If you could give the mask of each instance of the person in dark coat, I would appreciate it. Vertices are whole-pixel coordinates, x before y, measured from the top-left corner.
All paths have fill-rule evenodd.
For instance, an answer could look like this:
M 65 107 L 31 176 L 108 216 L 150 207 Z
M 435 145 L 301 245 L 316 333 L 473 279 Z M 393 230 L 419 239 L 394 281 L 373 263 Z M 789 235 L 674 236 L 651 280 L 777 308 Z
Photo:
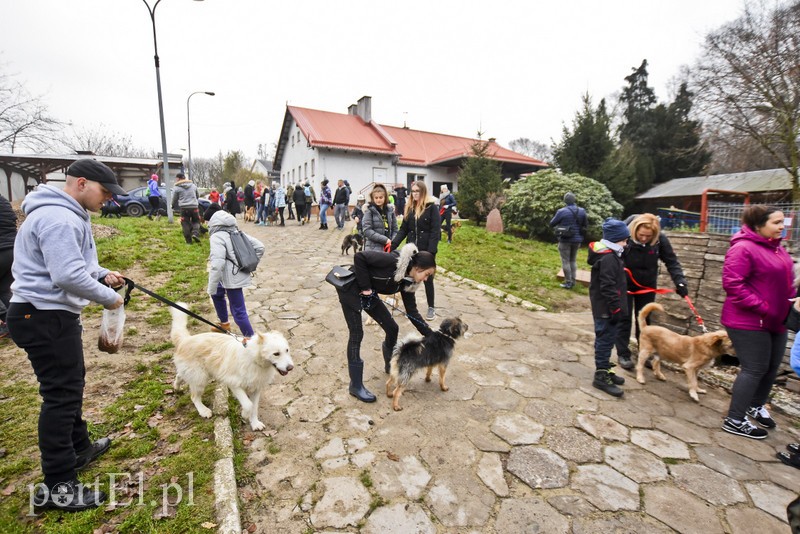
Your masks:
M 388 204 L 388 194 L 384 184 L 377 183 L 371 190 L 369 196 L 369 202 L 364 205 L 361 225 L 364 236 L 364 250 L 388 251 L 391 249 L 391 241 L 398 231 L 396 214 L 392 205 Z
M 592 386 L 616 397 L 621 397 L 625 392 L 617 386 L 624 384 L 624 379 L 613 373 L 610 358 L 616 337 L 619 322 L 627 316 L 626 279 L 622 257 L 625 245 L 630 234 L 627 226 L 621 221 L 609 217 L 602 225 L 603 237 L 599 242 L 590 242 L 587 261 L 591 266 L 591 275 L 589 293 L 595 332 L 595 374 Z
M 636 324 L 635 331 L 637 343 L 640 335 L 640 331 L 637 319 L 639 313 L 647 303 L 655 302 L 659 267 L 659 262 L 663 262 L 675 285 L 677 294 L 682 298 L 688 295 L 686 279 L 680 263 L 666 235 L 661 232 L 658 216 L 648 213 L 633 216 L 627 220 L 630 233 L 624 258 L 625 266 L 628 270 L 627 287 L 627 297 L 629 316 L 623 319 L 619 326 L 616 347 L 619 364 L 623 369 L 632 369 L 634 365 L 629 346 L 632 322 Z
M 12 271 L 14 242 L 17 234 L 17 226 L 16 228 L 17 217 L 9 201 L 0 194 L 0 338 L 8 336 L 8 329 L 5 322 L 7 309 L 9 305 L 12 294 L 10 287 L 13 281 Z
M 411 199 L 407 206 L 403 221 L 398 232 L 392 239 L 391 250 L 396 250 L 404 239 L 409 243 L 414 243 L 420 251 L 427 251 L 435 257 L 438 250 L 438 244 L 441 238 L 441 221 L 437 199 L 428 197 L 427 186 L 423 181 L 417 181 L 412 184 L 411 191 Z M 426 319 L 431 320 L 435 319 L 435 297 L 433 275 L 425 281 L 425 286 L 428 308 Z
M 300 225 L 304 225 L 305 221 L 306 198 L 305 196 L 304 189 L 299 183 L 295 185 L 294 190 L 291 194 L 297 213 L 297 219 Z M 312 206 L 308 206 L 309 209 Z
M 393 191 L 395 195 L 395 204 L 396 212 L 401 214 L 404 213 L 406 203 L 406 199 L 408 195 L 407 189 L 404 185 L 400 184 L 395 187 Z
M 576 205 L 576 198 L 573 193 L 569 192 L 564 195 L 565 207 L 559 209 L 549 223 L 550 227 L 566 227 L 570 229 L 568 234 L 558 236 L 558 245 L 564 276 L 564 281 L 560 286 L 566 289 L 574 288 L 577 271 L 577 252 L 585 237 L 588 220 L 585 210 Z
M 237 196 L 236 190 L 229 187 L 224 189 L 224 209 L 234 216 L 234 217 L 241 212 L 240 206 L 238 201 Z
M 393 347 L 397 342 L 399 327 L 378 294 L 393 295 L 400 291 L 407 317 L 423 337 L 433 332 L 417 310 L 415 291 L 419 283 L 426 281 L 436 270 L 434 257 L 428 252 L 419 252 L 415 246 L 409 245 L 399 252 L 360 251 L 354 255 L 354 270 L 356 281 L 344 290 L 336 290 L 349 331 L 347 348 L 348 368 L 350 379 L 349 394 L 364 402 L 373 402 L 377 399 L 363 384 L 363 371 L 364 363 L 360 356 L 360 350 L 363 334 L 361 311 L 363 310 L 378 323 L 385 333 L 382 349 L 385 373 L 389 373 Z

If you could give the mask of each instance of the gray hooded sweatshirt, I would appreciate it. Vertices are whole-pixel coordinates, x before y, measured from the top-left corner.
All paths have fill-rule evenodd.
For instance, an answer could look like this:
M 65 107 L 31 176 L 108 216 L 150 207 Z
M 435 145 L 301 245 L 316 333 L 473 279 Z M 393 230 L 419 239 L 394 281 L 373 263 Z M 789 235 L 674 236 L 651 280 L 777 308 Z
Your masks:
M 99 266 L 88 213 L 77 201 L 60 189 L 47 185 L 40 185 L 37 190 L 27 195 L 22 205 L 26 218 L 20 228 L 15 242 L 12 272 L 14 281 L 11 287 L 13 294 L 11 301 L 17 303 L 29 303 L 41 310 L 64 310 L 78 314 L 91 300 L 105 306 L 116 303 L 118 296 L 115 291 L 99 282 L 110 271 Z

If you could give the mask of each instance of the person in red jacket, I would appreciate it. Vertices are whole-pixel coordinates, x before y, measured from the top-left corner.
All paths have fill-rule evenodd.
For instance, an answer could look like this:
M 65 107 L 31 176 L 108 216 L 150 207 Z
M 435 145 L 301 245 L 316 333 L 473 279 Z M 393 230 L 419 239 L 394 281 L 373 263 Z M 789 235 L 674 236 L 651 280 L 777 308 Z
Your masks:
M 733 385 L 730 407 L 722 427 L 726 432 L 754 439 L 765 439 L 767 431 L 752 424 L 744 416 L 748 416 L 765 429 L 777 426 L 765 407 L 785 351 L 788 337 L 784 323 L 795 295 L 791 257 L 780 244 L 784 228 L 784 213 L 776 208 L 755 204 L 744 211 L 741 230 L 732 236 L 731 245 L 725 257 L 722 275 L 722 283 L 727 296 L 722 308 L 721 323 L 725 326 L 742 367 Z

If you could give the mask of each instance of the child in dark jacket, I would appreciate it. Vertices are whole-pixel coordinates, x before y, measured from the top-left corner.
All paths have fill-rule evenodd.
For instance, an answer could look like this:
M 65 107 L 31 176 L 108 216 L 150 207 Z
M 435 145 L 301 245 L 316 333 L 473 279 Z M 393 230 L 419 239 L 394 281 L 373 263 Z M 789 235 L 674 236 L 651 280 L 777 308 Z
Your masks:
M 617 376 L 612 370 L 613 365 L 610 361 L 611 351 L 614 345 L 620 320 L 627 317 L 627 285 L 622 254 L 627 240 L 630 235 L 628 227 L 621 221 L 609 217 L 602 225 L 603 237 L 601 241 L 589 243 L 588 263 L 592 266 L 589 293 L 595 328 L 595 362 L 596 368 L 593 386 L 615 397 L 621 397 L 625 392 L 617 386 L 624 385 L 624 378 Z

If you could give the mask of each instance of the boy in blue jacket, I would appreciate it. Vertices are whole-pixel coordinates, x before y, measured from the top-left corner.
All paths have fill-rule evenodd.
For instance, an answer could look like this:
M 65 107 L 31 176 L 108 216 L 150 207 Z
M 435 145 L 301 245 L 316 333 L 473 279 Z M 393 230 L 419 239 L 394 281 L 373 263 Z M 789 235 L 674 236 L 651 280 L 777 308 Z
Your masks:
M 617 376 L 612 370 L 613 365 L 610 361 L 611 351 L 614 345 L 620 320 L 628 316 L 627 305 L 627 285 L 622 256 L 626 242 L 630 234 L 627 226 L 621 221 L 609 217 L 602 225 L 603 238 L 598 242 L 589 243 L 588 263 L 592 266 L 589 293 L 595 328 L 595 360 L 596 370 L 592 386 L 616 397 L 620 397 L 625 393 L 619 386 L 624 384 L 624 378 Z

